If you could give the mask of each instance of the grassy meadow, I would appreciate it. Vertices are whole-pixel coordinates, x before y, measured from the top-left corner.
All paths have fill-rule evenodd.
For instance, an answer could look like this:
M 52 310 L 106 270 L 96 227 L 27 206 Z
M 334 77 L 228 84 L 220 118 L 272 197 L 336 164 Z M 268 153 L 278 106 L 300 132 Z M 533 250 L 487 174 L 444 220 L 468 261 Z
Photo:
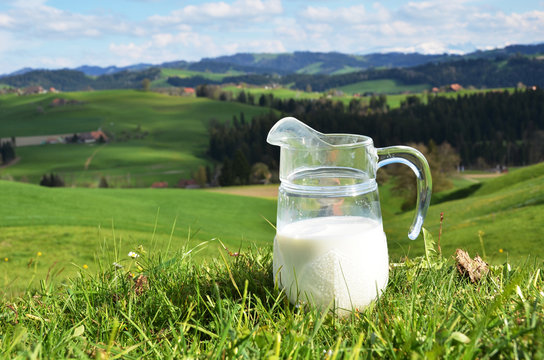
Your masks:
M 151 87 L 154 88 L 170 87 L 171 85 L 167 83 L 168 77 L 175 77 L 186 78 L 196 76 L 200 76 L 207 79 L 215 81 L 219 81 L 228 76 L 233 76 L 245 74 L 244 73 L 236 71 L 231 71 L 224 73 L 217 73 L 196 71 L 180 69 L 166 68 L 161 68 L 161 72 L 159 78 L 151 82 Z
M 142 245 L 146 248 L 163 249 L 169 245 L 174 251 L 184 245 L 192 247 L 205 243 L 196 259 L 216 258 L 221 247 L 218 241 L 207 242 L 218 237 L 232 252 L 253 245 L 271 248 L 274 230 L 267 220 L 274 224 L 276 216 L 275 186 L 254 186 L 204 190 L 45 188 L 34 185 L 0 181 L 0 195 L 4 205 L 0 211 L 0 259 L 9 258 L 0 264 L 4 271 L 3 288 L 19 291 L 34 275 L 34 267 L 26 268 L 30 259 L 38 260 L 37 279 L 44 276 L 48 268 L 55 263 L 66 268 L 64 275 L 70 275 L 84 264 L 96 270 L 95 256 L 106 245 L 111 253 L 116 246 L 122 255 Z M 474 254 L 478 253 L 491 263 L 500 264 L 508 261 L 519 264 L 530 256 L 542 262 L 544 251 L 540 245 L 542 222 L 541 215 L 544 210 L 544 163 L 513 171 L 509 174 L 487 180 L 474 192 L 456 200 L 440 202 L 430 207 L 424 226 L 438 239 L 441 211 L 444 215 L 440 244 L 444 254 L 450 256 L 460 247 Z M 381 206 L 391 261 L 423 255 L 424 249 L 422 238 L 411 242 L 406 236 L 413 215 L 411 211 L 401 212 L 402 199 L 391 193 L 391 182 L 380 187 Z
M 478 253 L 492 263 L 502 263 L 508 260 L 520 263 L 529 257 L 537 257 L 541 263 L 544 258 L 544 252 L 541 245 L 543 238 L 542 232 L 544 207 L 544 162 L 536 165 L 518 169 L 499 177 L 488 179 L 473 193 L 465 197 L 432 205 L 429 209 L 424 226 L 437 237 L 440 226 L 440 214 L 444 213 L 441 242 L 442 250 L 447 254 L 453 254 L 457 247 L 469 250 L 470 253 Z M 400 254 L 411 256 L 422 255 L 422 250 L 419 239 L 414 242 L 399 241 L 406 232 L 410 223 L 412 214 L 408 212 L 391 217 L 384 217 L 384 227 L 389 240 L 390 252 L 394 256 Z
M 460 275 L 451 259 L 431 255 L 433 246 L 429 243 L 427 258 L 416 258 L 390 268 L 388 287 L 377 301 L 344 317 L 326 309 L 320 310 L 302 303 L 293 306 L 273 283 L 271 251 L 253 249 L 235 257 L 224 256 L 218 261 L 196 262 L 186 248 L 174 253 L 136 250 L 134 259 L 110 265 L 117 257 L 109 257 L 97 273 L 84 268 L 62 287 L 56 287 L 51 279 L 42 282 L 40 287 L 6 303 L 0 310 L 0 355 L 6 358 L 87 358 L 104 359 L 223 358 L 314 359 L 358 358 L 425 359 L 539 359 L 544 357 L 544 283 L 540 268 L 533 261 L 517 267 L 506 264 L 492 267 L 477 285 Z
M 501 176 L 477 178 L 474 173 L 454 177 L 454 189 L 434 195 L 424 226 L 441 248 L 433 247 L 429 237 L 411 241 L 406 237 L 413 213 L 400 211 L 403 200 L 392 192 L 392 181 L 380 186 L 380 199 L 391 264 L 388 287 L 379 300 L 345 318 L 301 304 L 292 305 L 273 283 L 271 250 L 276 216 L 276 185 L 191 190 L 177 189 L 95 189 L 102 175 L 115 187 L 148 187 L 153 181 L 168 181 L 171 186 L 201 164 L 207 164 L 207 122 L 211 117 L 224 122 L 243 111 L 247 119 L 268 109 L 241 104 L 186 97 L 173 97 L 147 92 L 125 90 L 24 96 L 0 95 L 0 137 L 60 134 L 104 129 L 116 138 L 107 144 L 65 144 L 17 147 L 18 163 L 0 169 L 0 177 L 19 181 L 0 180 L 0 289 L 0 358 L 240 358 L 351 358 L 438 359 L 544 358 L 544 296 L 543 263 L 544 163 L 513 170 Z M 491 266 L 489 275 L 476 285 L 459 275 L 453 257 L 457 248 L 467 249 L 472 257 L 479 253 Z M 43 173 L 60 173 L 68 183 L 79 187 L 47 188 L 35 185 Z M 57 97 L 76 100 L 76 104 L 52 108 L 50 103 Z M 273 89 L 274 96 L 294 97 L 292 89 Z M 390 95 L 387 102 L 399 104 L 406 95 Z M 249 89 L 256 95 L 266 89 Z
M 361 94 L 369 92 L 374 93 L 393 94 L 405 92 L 419 93 L 431 88 L 429 84 L 405 85 L 394 80 L 390 79 L 383 79 L 379 80 L 371 80 L 355 83 L 338 88 L 346 94 L 352 94 L 357 93 Z
M 0 180 L 0 196 L 3 206 L 0 212 L 0 266 L 2 270 L 0 277 L 0 292 L 7 290 L 21 290 L 34 275 L 34 267 L 26 267 L 30 259 L 38 260 L 36 281 L 45 277 L 48 268 L 54 264 L 65 268 L 64 275 L 71 275 L 79 267 L 86 265 L 96 270 L 95 254 L 100 253 L 106 245 L 111 253 L 115 247 L 125 255 L 140 245 L 148 249 L 152 248 L 163 249 L 169 245 L 173 251 L 185 245 L 193 247 L 217 237 L 233 251 L 241 247 L 246 248 L 252 244 L 269 247 L 274 236 L 274 229 L 265 219 L 275 223 L 276 206 L 273 200 L 206 192 L 197 190 L 149 189 L 97 189 L 75 188 L 49 188 Z M 199 258 L 216 256 L 219 242 L 213 241 L 206 246 L 201 246 Z
M 207 122 L 212 118 L 221 121 L 228 121 L 243 112 L 248 119 L 267 110 L 262 108 L 236 103 L 214 101 L 205 98 L 177 97 L 132 90 L 119 90 L 22 96 L 8 95 L 0 96 L 0 137 L 66 134 L 101 129 L 114 136 L 114 141 L 106 144 L 58 144 L 23 147 L 17 148 L 18 164 L 0 170 L 0 177 L 37 183 L 43 174 L 51 172 L 59 173 L 69 185 L 88 186 L 97 184 L 102 175 L 114 186 L 132 186 L 145 187 L 156 181 L 166 181 L 173 187 L 179 179 L 189 178 L 199 165 L 210 163 L 205 154 L 208 144 Z M 56 97 L 80 102 L 55 108 L 50 105 Z

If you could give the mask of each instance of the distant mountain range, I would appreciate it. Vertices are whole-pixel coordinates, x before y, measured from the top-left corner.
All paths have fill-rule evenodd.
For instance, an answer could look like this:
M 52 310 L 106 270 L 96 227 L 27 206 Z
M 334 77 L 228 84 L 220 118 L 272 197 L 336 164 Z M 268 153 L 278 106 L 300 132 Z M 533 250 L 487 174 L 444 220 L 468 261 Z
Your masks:
M 264 53 L 241 53 L 213 58 L 204 58 L 197 62 L 178 61 L 161 63 L 157 65 L 142 63 L 123 67 L 111 66 L 105 67 L 84 65 L 73 69 L 89 76 L 109 75 L 125 71 L 139 71 L 155 67 L 161 68 L 182 69 L 193 71 L 207 71 L 215 73 L 223 73 L 229 71 L 236 71 L 246 73 L 271 74 L 318 74 L 333 75 L 359 71 L 374 68 L 399 68 L 412 67 L 432 62 L 444 62 L 465 59 L 490 59 L 498 57 L 507 57 L 515 54 L 528 55 L 544 55 L 544 43 L 535 45 L 512 45 L 501 49 L 485 50 L 480 50 L 463 55 L 444 54 L 438 55 L 429 55 L 417 53 L 402 53 L 398 52 L 380 53 L 375 53 L 364 55 L 353 55 L 334 52 L 325 53 L 304 51 L 291 53 L 268 54 Z M 27 67 L 6 75 L 0 75 L 2 77 L 20 75 L 36 70 L 45 70 L 43 69 L 32 69 Z
M 57 88 L 66 91 L 87 89 L 136 88 L 141 86 L 142 79 L 146 78 L 152 81 L 153 86 L 194 86 L 204 83 L 217 84 L 243 82 L 258 85 L 270 83 L 293 84 L 298 88 L 305 89 L 308 85 L 319 91 L 369 80 L 390 79 L 403 84 L 423 84 L 427 86 L 439 86 L 454 82 L 483 87 L 500 86 L 515 86 L 517 82 L 542 86 L 544 78 L 540 79 L 544 70 L 544 44 L 530 45 L 512 45 L 500 49 L 477 51 L 463 55 L 444 54 L 438 55 L 428 55 L 416 53 L 377 53 L 365 55 L 354 55 L 338 53 L 302 52 L 272 54 L 254 53 L 243 53 L 213 58 L 205 58 L 197 62 L 177 61 L 158 64 L 139 64 L 123 67 L 112 66 L 104 67 L 84 65 L 74 69 L 50 70 L 25 68 L 0 77 L 0 83 L 16 87 L 35 85 Z

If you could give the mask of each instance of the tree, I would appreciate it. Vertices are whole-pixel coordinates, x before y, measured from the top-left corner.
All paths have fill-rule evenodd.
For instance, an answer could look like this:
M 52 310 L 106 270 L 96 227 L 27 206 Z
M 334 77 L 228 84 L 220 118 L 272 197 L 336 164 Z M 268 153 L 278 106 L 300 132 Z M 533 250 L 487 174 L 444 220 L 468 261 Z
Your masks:
M 428 146 L 420 143 L 409 145 L 420 151 L 428 161 L 431 172 L 433 188 L 433 193 L 443 191 L 452 187 L 451 176 L 456 170 L 460 162 L 459 156 L 449 143 L 446 142 L 438 146 L 431 140 Z M 395 184 L 393 187 L 393 191 L 404 196 L 405 201 L 402 205 L 403 210 L 411 209 L 415 204 L 417 193 L 416 179 L 413 171 L 406 166 L 401 165 L 388 168 L 387 170 L 391 175 L 395 176 Z
M 270 183 L 271 175 L 271 173 L 268 166 L 265 164 L 261 162 L 257 162 L 251 167 L 250 176 L 250 183 L 253 184 L 266 184 Z
M 242 90 L 238 95 L 238 102 L 242 103 L 246 103 L 247 102 L 247 98 L 246 93 Z
M 235 184 L 246 185 L 249 181 L 250 170 L 250 166 L 244 153 L 239 149 L 235 153 L 234 159 L 232 164 L 232 168 L 234 177 Z
M 208 182 L 208 178 L 207 174 L 206 169 L 203 165 L 199 166 L 196 172 L 194 173 L 193 178 L 200 187 L 205 187 Z
M 150 90 L 151 81 L 147 78 L 144 78 L 142 81 L 142 90 L 147 92 L 148 91 Z
M 52 173 L 50 174 L 44 174 L 41 179 L 40 184 L 41 186 L 52 187 L 62 187 L 66 186 L 63 180 L 59 175 Z
M 6 164 L 15 159 L 16 156 L 15 151 L 15 147 L 11 141 L 7 141 L 0 144 L 0 153 L 3 165 L 4 164 Z
M 73 136 L 65 138 L 67 139 L 65 140 L 69 143 L 76 143 L 80 142 L 80 137 L 76 134 L 78 133 L 74 133 Z
M 218 180 L 220 185 L 223 186 L 229 186 L 234 184 L 234 178 L 232 162 L 229 158 L 225 158 L 221 167 L 220 174 Z
M 108 188 L 109 186 L 109 185 L 106 178 L 103 175 L 100 179 L 98 186 L 100 188 Z

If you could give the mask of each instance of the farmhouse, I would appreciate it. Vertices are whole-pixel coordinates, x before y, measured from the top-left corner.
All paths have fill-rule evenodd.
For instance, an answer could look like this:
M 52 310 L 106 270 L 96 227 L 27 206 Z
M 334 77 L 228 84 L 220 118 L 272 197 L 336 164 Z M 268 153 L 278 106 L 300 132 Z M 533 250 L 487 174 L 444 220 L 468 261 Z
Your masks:
M 154 182 L 151 186 L 151 188 L 167 188 L 168 186 L 168 182 L 160 181 L 158 182 Z
M 183 93 L 187 95 L 194 95 L 195 93 L 195 89 L 190 87 L 184 87 L 183 89 Z
M 459 84 L 458 83 L 454 83 L 449 86 L 449 90 L 452 91 L 457 92 L 463 89 L 463 87 Z
M 108 138 L 106 134 L 101 130 L 97 130 L 97 131 L 86 132 L 78 134 L 78 136 L 81 142 L 88 143 L 93 143 L 99 141 L 102 136 L 103 141 L 108 141 Z
M 180 179 L 177 185 L 180 188 L 186 188 L 191 189 L 198 188 L 200 187 L 194 179 Z
M 47 92 L 46 91 L 43 87 L 39 86 L 30 86 L 25 88 L 24 87 L 22 94 L 23 92 L 23 95 L 42 94 Z

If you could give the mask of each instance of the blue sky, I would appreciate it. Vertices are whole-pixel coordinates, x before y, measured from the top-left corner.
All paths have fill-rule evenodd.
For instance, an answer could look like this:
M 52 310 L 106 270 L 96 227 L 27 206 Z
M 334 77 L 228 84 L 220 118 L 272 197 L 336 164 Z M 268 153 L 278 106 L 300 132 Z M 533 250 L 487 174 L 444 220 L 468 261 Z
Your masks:
M 326 0 L 307 1 L 297 0 L 96 0 L 90 1 L 68 0 L 0 0 L 0 75 L 25 67 L 53 69 L 83 65 L 122 66 L 138 63 L 158 63 L 177 60 L 198 60 L 202 58 L 245 52 L 335 51 L 360 54 L 391 51 L 434 53 L 464 53 L 479 49 L 489 49 L 517 43 L 528 44 L 544 42 L 544 0 L 525 1 L 487 0 L 416 0 L 410 1 L 388 0 L 376 1 Z

